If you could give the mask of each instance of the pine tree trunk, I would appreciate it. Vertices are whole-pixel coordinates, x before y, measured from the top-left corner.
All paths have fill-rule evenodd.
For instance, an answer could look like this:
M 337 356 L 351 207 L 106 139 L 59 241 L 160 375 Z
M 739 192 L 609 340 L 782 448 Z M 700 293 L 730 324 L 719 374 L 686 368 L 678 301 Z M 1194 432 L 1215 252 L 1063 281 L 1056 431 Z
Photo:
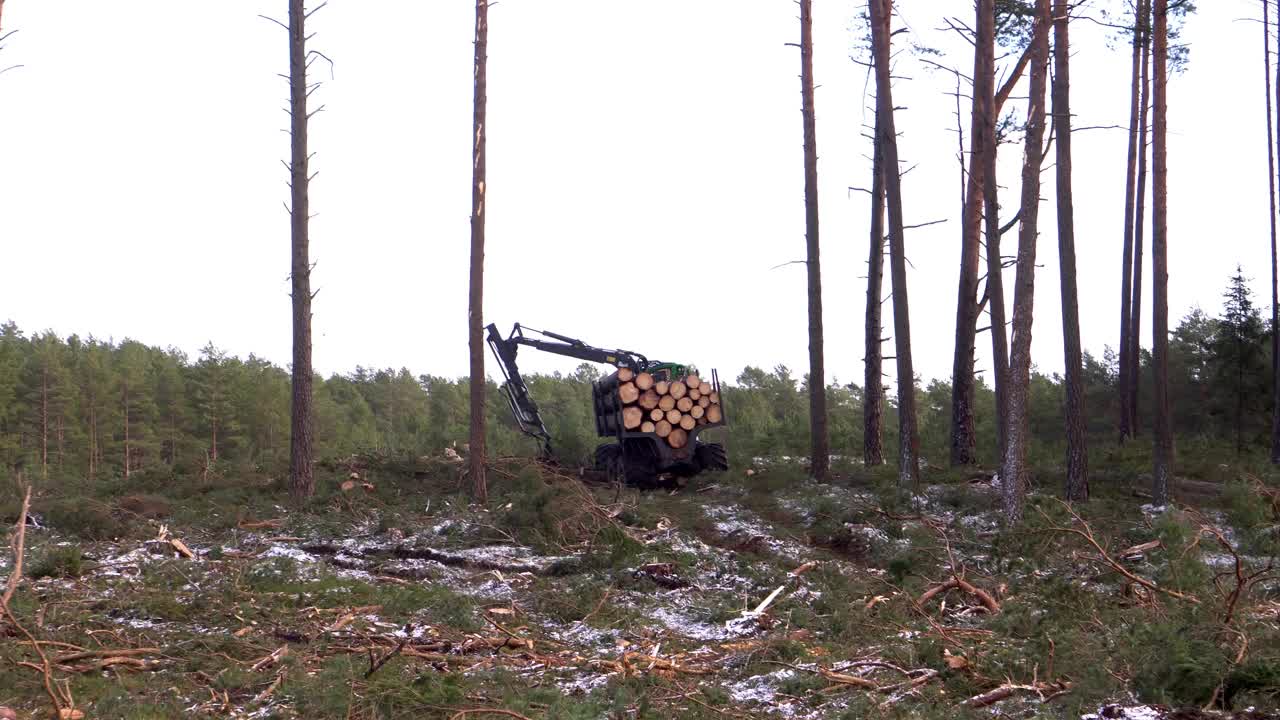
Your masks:
M 1153 349 L 1155 400 L 1154 470 L 1152 495 L 1154 504 L 1163 505 L 1169 500 L 1169 484 L 1172 473 L 1173 452 L 1168 391 L 1168 346 L 1167 195 L 1167 0 L 1155 0 L 1154 17 L 1153 206 Z
M 1145 0 L 1137 0 L 1137 6 L 1135 10 L 1131 78 L 1131 94 L 1128 150 L 1126 172 L 1122 267 L 1122 287 L 1118 377 L 1119 413 L 1119 439 L 1122 444 L 1133 435 L 1129 405 L 1129 386 L 1138 380 L 1133 377 L 1129 357 L 1132 344 L 1130 325 L 1133 275 L 1134 231 L 1134 221 L 1140 109 L 1140 67 L 1143 54 L 1139 25 Z
M 470 363 L 470 427 L 469 470 L 472 480 L 474 500 L 482 504 L 487 502 L 488 496 L 485 466 L 486 453 L 485 442 L 485 382 L 483 326 L 483 273 L 486 181 L 487 29 L 488 0 L 477 0 L 476 5 L 473 116 L 473 164 L 469 304 L 468 312 Z
M 210 461 L 216 463 L 218 459 L 218 426 L 216 418 L 212 426 L 211 448 L 209 457 Z
M 312 417 L 313 385 L 311 323 L 311 293 L 309 250 L 309 172 L 308 129 L 305 12 L 303 0 L 289 0 L 291 153 L 290 169 L 291 211 L 293 342 L 291 434 L 290 493 L 296 503 L 314 494 Z M 215 429 L 214 460 L 217 450 Z
M 867 466 L 884 465 L 882 419 L 884 398 L 882 340 L 882 295 L 884 256 L 885 195 L 884 156 L 879 144 L 880 117 L 877 109 L 875 122 L 876 129 L 874 137 L 871 227 L 869 248 L 865 340 L 865 370 L 863 408 L 864 418 L 864 462 Z
M 123 388 L 123 408 L 124 434 L 124 450 L 123 454 L 124 466 L 124 476 L 126 479 L 130 477 L 130 428 L 129 397 L 129 388 L 127 382 Z
M 1143 262 L 1149 149 L 1148 144 L 1148 125 L 1151 100 L 1149 72 L 1151 45 L 1150 20 L 1150 0 L 1142 0 L 1141 18 L 1139 25 L 1142 42 L 1142 58 L 1140 74 L 1140 104 L 1137 187 L 1133 234 L 1134 240 L 1134 255 L 1131 309 L 1129 333 L 1130 346 L 1128 355 L 1130 384 L 1128 390 L 1127 406 L 1129 415 L 1130 438 L 1136 436 L 1140 428 L 1138 411 L 1139 393 L 1141 385 L 1141 362 L 1140 343 L 1142 320 Z
M 1007 395 L 1009 364 L 1009 355 L 1007 335 L 1007 320 L 1003 287 L 1003 272 L 1001 252 L 1001 231 L 999 217 L 997 172 L 997 139 L 995 122 L 1002 103 L 1001 96 L 1007 97 L 1020 70 L 1016 69 L 995 99 L 982 131 L 988 138 L 989 145 L 993 150 L 983 158 L 984 207 L 987 266 L 986 293 L 992 343 L 992 363 L 998 463 L 1003 461 L 1007 445 L 1004 426 L 1008 405 Z M 979 35 L 995 37 L 994 9 L 978 29 Z M 994 58 L 989 71 L 994 77 Z M 1030 58 L 1030 46 L 1023 57 Z M 1021 60 L 1018 67 L 1024 67 L 1025 63 Z
M 812 17 L 812 0 L 799 0 L 801 27 L 801 55 L 802 107 L 804 150 L 804 187 L 808 288 L 809 346 L 810 369 L 809 376 L 811 450 L 810 474 L 816 480 L 826 480 L 829 464 L 829 445 L 826 408 L 819 233 L 815 104 L 814 97 Z
M 89 440 L 90 444 L 89 455 L 89 462 L 87 475 L 90 480 L 94 479 L 96 474 L 97 434 L 96 412 L 94 407 L 91 403 L 89 411 Z
M 1280 464 L 1280 268 L 1277 264 L 1277 170 L 1275 160 L 1276 139 L 1273 134 L 1272 103 L 1272 88 L 1270 64 L 1270 0 L 1263 0 L 1264 32 L 1264 74 L 1266 79 L 1267 105 L 1267 131 L 1270 202 L 1270 241 L 1272 278 L 1271 295 L 1272 372 L 1273 398 L 1271 438 L 1271 460 L 1273 464 Z M 1280 105 L 1280 63 L 1277 63 L 1276 97 L 1278 107 Z M 1277 31 L 1280 32 L 1280 16 L 1277 20 Z
M 48 362 L 46 358 L 42 367 L 41 380 L 41 464 L 42 478 L 47 479 L 48 475 L 48 439 L 49 431 L 48 392 Z
M 892 0 L 871 0 L 872 39 L 876 80 L 877 114 L 880 119 L 877 142 L 883 154 L 889 227 L 890 260 L 894 315 L 895 350 L 897 371 L 899 424 L 899 484 L 904 487 L 919 488 L 919 440 L 916 413 L 914 374 L 911 351 L 910 320 L 906 279 L 903 208 L 890 73 L 890 19 L 892 15 Z
M 971 124 L 970 167 L 966 187 L 962 233 L 959 286 L 957 302 L 955 350 L 953 365 L 950 462 L 953 467 L 971 465 L 977 462 L 973 404 L 975 380 L 974 371 L 977 323 L 980 308 L 977 297 L 980 261 L 980 245 L 984 204 L 983 171 L 986 153 L 994 153 L 996 148 L 988 146 L 988 135 L 983 130 L 992 106 L 987 104 L 994 92 L 994 37 L 983 34 L 984 13 L 994 14 L 994 0 L 980 0 L 976 5 L 976 26 Z
M 1065 419 L 1068 448 L 1065 496 L 1069 501 L 1086 501 L 1089 494 L 1087 448 L 1085 430 L 1083 400 L 1084 391 L 1074 234 L 1074 214 L 1072 194 L 1072 123 L 1070 105 L 1069 51 L 1069 8 L 1067 0 L 1054 0 L 1054 59 L 1053 104 L 1056 129 L 1057 211 L 1065 373 Z
M 1040 177 L 1046 119 L 1045 96 L 1048 67 L 1048 34 L 1052 19 L 1048 0 L 1036 0 L 1033 36 L 1033 53 L 1030 63 L 1030 90 L 1022 178 L 1021 219 L 1014 296 L 1013 323 L 1005 429 L 1006 446 L 1001 475 L 1002 498 L 1006 521 L 1014 525 L 1022 520 L 1026 475 L 1026 457 L 1029 429 L 1027 422 L 1027 411 L 1030 377 L 1032 326 L 1034 302 L 1034 278 L 1038 232 Z

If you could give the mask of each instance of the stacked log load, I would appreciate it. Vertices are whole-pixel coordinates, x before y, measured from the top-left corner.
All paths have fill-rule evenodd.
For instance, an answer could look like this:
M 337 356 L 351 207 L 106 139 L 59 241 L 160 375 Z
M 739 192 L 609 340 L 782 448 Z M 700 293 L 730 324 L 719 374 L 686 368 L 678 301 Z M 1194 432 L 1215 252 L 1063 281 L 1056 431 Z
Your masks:
M 721 423 L 723 415 L 719 394 L 710 383 L 693 374 L 672 380 L 661 379 L 647 372 L 635 372 L 625 367 L 616 372 L 617 399 L 621 407 L 621 417 L 624 430 L 652 433 L 665 440 L 672 448 L 679 449 L 688 445 L 689 432 L 702 425 Z

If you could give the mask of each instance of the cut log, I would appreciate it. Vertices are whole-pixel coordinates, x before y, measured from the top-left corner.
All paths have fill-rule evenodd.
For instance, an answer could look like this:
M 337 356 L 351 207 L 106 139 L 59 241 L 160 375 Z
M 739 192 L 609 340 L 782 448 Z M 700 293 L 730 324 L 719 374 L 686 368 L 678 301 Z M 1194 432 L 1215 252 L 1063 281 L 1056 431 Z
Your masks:
M 664 419 L 665 420 L 658 421 L 655 425 L 655 433 L 662 438 L 667 438 L 671 433 L 673 429 L 670 423 Z
M 669 390 L 670 396 L 676 399 L 684 397 L 687 393 L 688 387 L 685 383 L 678 381 L 671 383 Z
M 705 415 L 704 416 L 697 419 L 697 424 L 700 426 L 708 424 L 708 421 Z
M 707 407 L 711 404 L 711 400 L 707 395 L 703 395 L 698 401 L 698 406 L 705 409 Z
M 694 429 L 697 420 L 690 415 L 683 415 L 680 422 L 680 427 L 686 431 Z
M 711 404 L 706 410 L 706 417 L 709 423 L 719 423 L 723 418 L 722 412 L 719 405 Z
M 720 397 L 718 392 L 713 391 L 709 394 L 710 402 L 713 404 L 720 404 Z
M 694 404 L 694 401 L 687 396 L 677 400 L 675 408 L 683 413 L 688 413 Z
M 656 422 L 665 418 L 665 411 L 659 408 L 655 408 L 650 411 L 649 416 L 650 420 Z
M 701 399 L 702 395 L 701 391 L 697 388 L 690 388 L 687 397 L 693 401 L 697 401 Z
M 657 382 L 654 387 L 655 391 L 660 395 L 665 395 L 669 393 L 670 382 L 665 380 Z
M 668 411 L 676 407 L 676 399 L 670 395 L 664 395 L 660 397 L 658 407 L 664 411 Z
M 624 428 L 628 430 L 633 430 L 638 428 L 643 421 L 644 412 L 640 407 L 625 407 L 622 414 Z
M 668 443 L 674 448 L 677 449 L 683 448 L 688 442 L 688 434 L 683 428 L 676 428 L 671 430 L 667 438 Z
M 674 426 L 678 425 L 683 415 L 683 413 L 677 409 L 674 409 L 667 411 L 665 419 Z
M 635 375 L 634 371 L 628 368 L 623 367 L 618 369 L 617 376 L 619 383 L 623 383 L 628 382 L 634 379 Z
M 653 375 L 647 372 L 640 372 L 635 378 L 635 384 L 640 390 L 644 391 L 653 388 L 655 381 Z
M 619 386 L 619 397 L 624 404 L 629 404 L 633 403 L 639 398 L 640 392 L 632 382 L 626 382 Z
M 701 382 L 700 378 L 695 374 L 689 374 L 684 381 L 688 388 L 697 388 L 700 386 Z
M 689 412 L 690 416 L 697 420 L 703 418 L 705 414 L 705 408 L 700 405 L 693 406 Z
M 641 425 L 640 431 L 646 433 L 650 433 L 654 432 L 656 428 L 656 424 L 652 421 L 645 420 Z
M 704 395 L 709 395 L 713 390 L 713 386 L 709 383 L 705 381 L 700 383 L 699 389 L 700 393 Z
M 658 407 L 660 396 L 652 389 L 646 389 L 638 400 L 639 406 L 646 410 L 652 410 Z M 636 386 L 639 387 L 638 381 Z

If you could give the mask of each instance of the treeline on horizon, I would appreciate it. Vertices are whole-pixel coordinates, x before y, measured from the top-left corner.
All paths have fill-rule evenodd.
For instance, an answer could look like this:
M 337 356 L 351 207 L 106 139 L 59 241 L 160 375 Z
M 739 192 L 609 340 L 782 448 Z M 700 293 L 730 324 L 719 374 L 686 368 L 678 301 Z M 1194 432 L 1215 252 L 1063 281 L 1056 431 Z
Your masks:
M 95 481 L 158 469 L 184 474 L 242 469 L 280 477 L 288 471 L 290 379 L 287 370 L 251 354 L 247 359 L 229 356 L 210 342 L 194 360 L 179 350 L 155 348 L 128 339 L 117 343 L 44 332 L 28 334 L 9 321 L 0 327 L 0 479 Z M 1196 309 L 1183 318 L 1170 339 L 1170 390 L 1174 429 L 1181 441 L 1217 443 L 1243 454 L 1264 453 L 1269 445 L 1271 337 L 1241 275 L 1230 282 L 1218 317 Z M 314 431 L 321 461 L 369 451 L 408 456 L 437 455 L 450 446 L 464 453 L 469 421 L 469 380 L 358 367 L 353 373 L 316 379 Z M 737 465 L 759 456 L 806 456 L 809 446 L 807 382 L 782 365 L 770 371 L 748 365 L 724 391 L 728 422 L 723 437 Z M 562 462 L 586 465 L 598 442 L 590 410 L 590 384 L 603 370 L 584 363 L 571 372 L 527 377 Z M 1030 387 L 1031 457 L 1060 464 L 1064 390 L 1061 377 L 1035 372 Z M 1117 435 L 1117 361 L 1109 347 L 1101 358 L 1085 353 L 1084 372 L 1088 433 L 1112 441 Z M 862 388 L 852 383 L 828 386 L 833 455 L 856 459 L 862 452 Z M 919 388 L 922 456 L 934 465 L 944 465 L 949 442 L 950 384 L 937 379 Z M 503 397 L 490 382 L 487 441 L 492 456 L 533 455 L 538 447 L 518 431 Z M 980 447 L 995 446 L 994 396 L 988 384 L 979 381 L 976 424 Z M 1151 408 L 1150 356 L 1144 351 L 1140 409 Z M 897 428 L 894 406 L 886 407 L 885 428 Z M 896 451 L 896 436 L 886 433 L 886 456 Z

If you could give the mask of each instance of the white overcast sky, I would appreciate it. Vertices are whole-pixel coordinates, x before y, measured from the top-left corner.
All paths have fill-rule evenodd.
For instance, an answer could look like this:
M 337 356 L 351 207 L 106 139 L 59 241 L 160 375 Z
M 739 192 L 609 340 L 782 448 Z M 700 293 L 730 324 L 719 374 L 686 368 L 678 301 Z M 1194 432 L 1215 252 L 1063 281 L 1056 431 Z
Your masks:
M 735 375 L 746 364 L 808 369 L 804 265 L 774 266 L 805 257 L 800 101 L 797 7 L 791 0 L 503 0 L 490 11 L 488 213 L 485 315 L 505 330 L 515 321 Z M 8 0 L 3 28 L 17 31 L 0 55 L 0 66 L 24 65 L 0 76 L 0 315 L 26 329 L 133 339 L 196 353 L 208 340 L 242 357 L 253 352 L 286 366 L 290 360 L 289 237 L 285 177 L 286 36 L 258 13 L 284 17 L 286 2 Z M 327 107 L 313 122 L 312 236 L 315 367 L 324 374 L 364 367 L 407 367 L 416 373 L 465 375 L 474 4 L 468 0 L 333 0 L 312 20 L 313 46 L 336 61 L 313 100 Z M 1257 0 L 1203 0 L 1187 31 L 1192 63 L 1170 88 L 1170 304 L 1174 321 L 1196 304 L 1214 312 L 1236 263 L 1243 264 L 1265 308 L 1269 275 L 1261 36 Z M 862 0 L 814 0 L 821 228 L 828 380 L 861 382 L 869 199 L 845 188 L 869 185 L 866 70 L 849 61 L 862 31 Z M 948 221 L 907 236 L 916 370 L 927 379 L 950 376 L 960 230 L 953 78 L 901 55 L 895 89 L 903 162 L 918 166 L 904 179 L 907 222 Z M 1093 130 L 1075 136 L 1075 205 L 1084 345 L 1097 354 L 1117 340 L 1125 131 Z M 1081 21 L 1073 25 L 1073 106 L 1078 126 L 1127 124 L 1129 53 L 1109 48 L 1104 28 Z M 1042 203 L 1033 356 L 1041 370 L 1062 366 L 1054 204 Z M 947 15 L 973 19 L 964 0 L 902 0 L 899 20 L 918 42 L 950 51 L 942 61 L 969 71 L 973 62 L 962 39 L 938 30 Z M 1021 148 L 1007 145 L 1002 154 L 1003 206 L 1012 213 Z M 529 370 L 572 370 L 575 361 L 526 353 Z M 1054 197 L 1051 170 L 1042 196 Z

